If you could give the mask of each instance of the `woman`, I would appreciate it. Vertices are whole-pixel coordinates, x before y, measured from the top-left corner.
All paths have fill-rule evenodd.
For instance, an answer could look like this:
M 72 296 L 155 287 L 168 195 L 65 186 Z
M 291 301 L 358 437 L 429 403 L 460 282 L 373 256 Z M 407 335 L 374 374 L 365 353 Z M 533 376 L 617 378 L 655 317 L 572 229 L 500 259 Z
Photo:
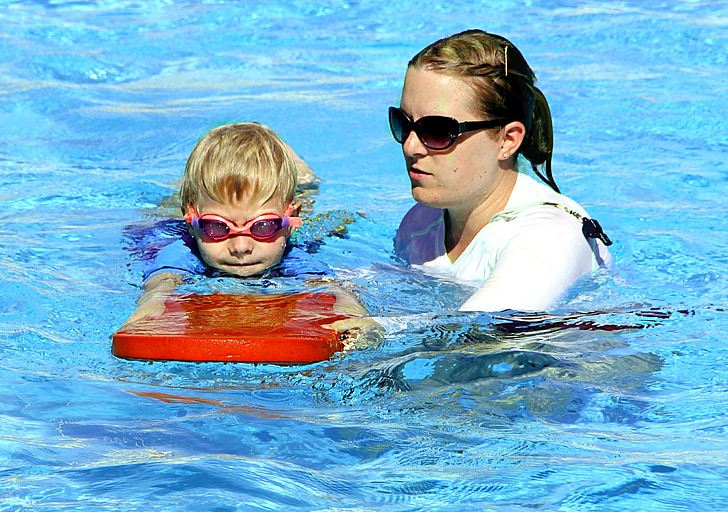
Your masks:
M 541 311 L 550 307 L 579 277 L 609 263 L 611 258 L 605 246 L 611 243 L 598 226 L 577 203 L 560 194 L 551 174 L 552 134 L 551 117 L 545 97 L 534 85 L 535 76 L 518 49 L 503 37 L 473 29 L 438 41 L 421 51 L 409 62 L 399 108 L 390 108 L 389 116 L 393 137 L 401 143 L 416 204 L 405 216 L 395 238 L 395 253 L 423 271 L 479 287 L 460 309 L 466 311 Z M 548 187 L 518 171 L 519 155 L 527 161 Z

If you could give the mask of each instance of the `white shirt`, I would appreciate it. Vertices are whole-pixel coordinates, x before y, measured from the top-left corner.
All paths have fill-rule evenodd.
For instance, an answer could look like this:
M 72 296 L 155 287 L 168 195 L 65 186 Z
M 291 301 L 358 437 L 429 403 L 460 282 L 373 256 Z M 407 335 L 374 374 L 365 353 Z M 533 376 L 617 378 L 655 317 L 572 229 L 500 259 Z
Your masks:
M 577 203 L 523 174 L 519 174 L 514 188 L 504 210 L 492 218 L 454 262 L 450 260 L 445 247 L 445 233 L 444 210 L 417 204 L 405 216 L 395 237 L 395 253 L 426 273 L 477 287 L 477 291 L 459 308 L 463 311 L 542 311 L 549 308 L 579 277 L 611 263 L 611 256 L 602 241 L 586 238 L 582 232 L 582 222 L 577 216 L 589 217 Z

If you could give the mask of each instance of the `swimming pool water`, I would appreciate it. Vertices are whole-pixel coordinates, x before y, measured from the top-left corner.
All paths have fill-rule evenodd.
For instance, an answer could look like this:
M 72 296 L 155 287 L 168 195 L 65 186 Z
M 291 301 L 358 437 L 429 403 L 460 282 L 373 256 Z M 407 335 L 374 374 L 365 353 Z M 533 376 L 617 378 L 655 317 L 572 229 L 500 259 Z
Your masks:
M 727 259 L 728 127 L 728 7 L 723 1 L 573 1 L 415 2 L 278 0 L 262 2 L 5 1 L 0 3 L 0 262 L 0 510 L 456 510 L 722 510 L 728 496 Z M 115 359 L 110 353 L 110 336 L 133 310 L 141 279 L 139 262 L 130 253 L 125 227 L 152 224 L 171 212 L 167 205 L 193 144 L 212 126 L 232 120 L 258 120 L 277 130 L 324 178 L 311 212 L 324 217 L 307 237 L 347 216 L 346 236 L 326 236 L 316 255 L 353 282 L 374 314 L 390 317 L 402 326 L 372 345 L 305 367 L 232 364 L 143 363 Z M 473 26 L 508 36 L 527 56 L 551 105 L 555 122 L 555 176 L 563 192 L 583 204 L 614 240 L 615 269 L 581 281 L 548 317 L 465 315 L 452 311 L 468 290 L 409 271 L 392 257 L 393 232 L 412 202 L 400 152 L 388 131 L 385 108 L 397 102 L 406 63 L 413 54 L 435 39 Z

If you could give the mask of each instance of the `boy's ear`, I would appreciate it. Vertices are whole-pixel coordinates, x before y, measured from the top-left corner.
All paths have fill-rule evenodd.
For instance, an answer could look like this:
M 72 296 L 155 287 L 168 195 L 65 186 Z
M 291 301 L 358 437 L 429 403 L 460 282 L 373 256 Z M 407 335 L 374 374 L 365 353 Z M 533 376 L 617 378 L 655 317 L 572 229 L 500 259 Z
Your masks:
M 296 217 L 300 216 L 301 207 L 302 205 L 301 201 L 296 201 L 292 203 L 293 205 L 293 210 L 291 216 L 295 216 Z

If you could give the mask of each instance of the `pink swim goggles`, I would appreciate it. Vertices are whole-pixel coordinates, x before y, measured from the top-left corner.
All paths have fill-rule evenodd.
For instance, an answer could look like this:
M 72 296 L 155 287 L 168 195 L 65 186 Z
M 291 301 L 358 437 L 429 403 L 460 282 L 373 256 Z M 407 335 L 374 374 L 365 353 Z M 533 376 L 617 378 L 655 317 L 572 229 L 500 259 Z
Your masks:
M 287 227 L 301 227 L 302 219 L 298 217 L 290 217 L 294 208 L 292 203 L 287 209 L 283 217 L 273 213 L 262 214 L 239 227 L 233 222 L 218 215 L 212 214 L 204 214 L 200 216 L 196 211 L 193 206 L 189 206 L 184 219 L 196 229 L 202 232 L 215 241 L 222 241 L 233 235 L 247 235 L 259 241 L 265 241 L 275 236 L 278 232 Z

